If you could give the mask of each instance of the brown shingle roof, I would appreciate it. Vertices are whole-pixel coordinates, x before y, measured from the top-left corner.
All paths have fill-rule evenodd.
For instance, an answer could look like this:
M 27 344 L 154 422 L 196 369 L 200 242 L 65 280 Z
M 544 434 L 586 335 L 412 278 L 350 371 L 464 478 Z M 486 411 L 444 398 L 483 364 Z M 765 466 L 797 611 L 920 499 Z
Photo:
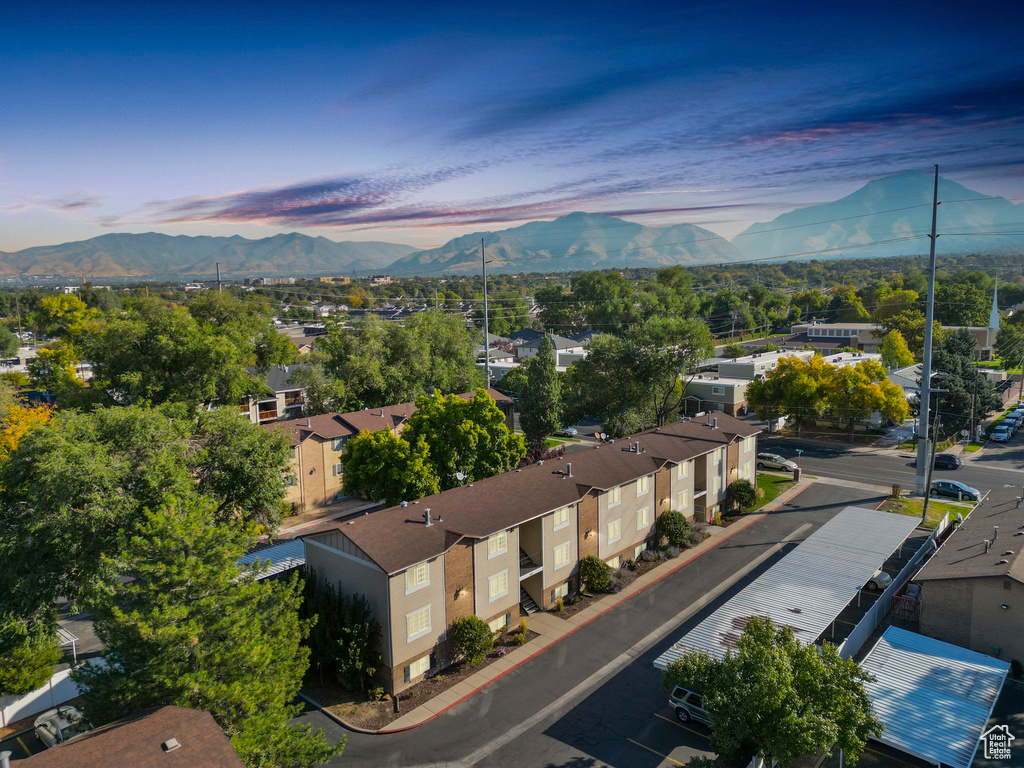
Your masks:
M 169 705 L 141 711 L 98 728 L 72 740 L 43 751 L 15 763 L 20 768 L 156 768 L 244 768 L 244 764 L 210 714 L 205 711 Z M 161 745 L 173 737 L 181 746 L 166 752 Z
M 398 573 L 412 565 L 440 555 L 462 537 L 482 538 L 578 501 L 592 489 L 605 490 L 653 473 L 668 463 L 678 463 L 731 443 L 735 438 L 757 435 L 760 429 L 721 413 L 715 430 L 702 421 L 679 422 L 618 441 L 575 452 L 558 459 L 525 467 L 415 501 L 404 507 L 397 506 L 337 524 L 325 530 L 339 530 L 389 574 Z M 424 526 L 424 510 L 431 509 L 432 526 Z M 630 443 L 639 441 L 641 453 L 629 451 Z M 572 476 L 566 472 L 570 463 Z
M 1023 493 L 1020 486 L 993 489 L 987 498 L 972 511 L 960 528 L 951 535 L 915 577 L 914 581 L 924 581 L 966 578 L 1009 577 L 1024 584 L 1024 503 L 1018 508 L 1016 500 Z M 993 526 L 999 526 L 998 538 L 993 539 L 994 533 Z M 992 541 L 989 550 L 985 552 L 985 539 Z

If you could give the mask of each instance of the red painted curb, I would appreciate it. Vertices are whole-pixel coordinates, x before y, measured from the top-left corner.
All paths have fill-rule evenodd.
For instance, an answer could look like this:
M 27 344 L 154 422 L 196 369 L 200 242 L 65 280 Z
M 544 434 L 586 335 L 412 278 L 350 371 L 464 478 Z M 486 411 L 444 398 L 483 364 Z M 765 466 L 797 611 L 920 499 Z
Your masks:
M 619 606 L 677 571 L 697 558 L 716 548 L 723 542 L 754 524 L 776 510 L 773 509 L 732 528 L 728 533 L 706 549 L 689 557 L 647 584 L 609 606 L 583 623 L 575 627 L 506 670 L 420 723 L 397 729 L 376 731 L 372 734 L 382 736 L 403 733 L 422 726 L 455 707 L 511 672 L 598 619 Z M 781 503 L 788 503 L 814 483 L 808 483 L 805 487 L 800 489 Z

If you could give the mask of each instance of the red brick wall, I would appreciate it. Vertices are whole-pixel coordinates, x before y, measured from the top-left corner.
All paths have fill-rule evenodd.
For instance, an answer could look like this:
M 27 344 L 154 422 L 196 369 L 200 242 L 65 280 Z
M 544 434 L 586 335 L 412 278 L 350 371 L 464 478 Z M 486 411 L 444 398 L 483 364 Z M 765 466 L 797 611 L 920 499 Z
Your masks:
M 599 539 L 598 532 L 598 500 L 596 492 L 591 491 L 578 503 L 578 556 L 580 561 L 589 555 L 597 556 Z M 589 539 L 586 535 L 587 531 L 593 531 Z

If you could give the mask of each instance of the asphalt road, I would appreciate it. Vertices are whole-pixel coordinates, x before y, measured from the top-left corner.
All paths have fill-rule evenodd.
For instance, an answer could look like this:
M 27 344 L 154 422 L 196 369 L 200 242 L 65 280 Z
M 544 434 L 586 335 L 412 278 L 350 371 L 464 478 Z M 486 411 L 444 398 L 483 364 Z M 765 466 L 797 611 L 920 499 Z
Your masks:
M 345 753 L 333 763 L 340 766 L 519 765 L 577 768 L 608 766 L 642 768 L 679 765 L 711 749 L 706 730 L 700 726 L 675 722 L 652 661 L 684 633 L 847 505 L 875 506 L 881 498 L 853 489 L 815 484 L 777 512 L 743 530 L 627 602 L 588 625 L 435 720 L 409 732 L 386 737 L 349 733 Z M 700 602 L 709 591 L 760 559 L 759 565 L 710 603 L 684 620 L 675 621 L 687 607 Z M 319 712 L 306 712 L 301 719 L 323 729 L 334 739 L 347 732 Z
M 797 461 L 806 474 L 839 478 L 877 485 L 899 484 L 905 489 L 913 489 L 916 471 L 916 460 L 910 453 L 891 451 L 868 452 L 861 450 L 853 450 L 841 444 L 783 438 L 763 437 L 759 442 L 762 450 L 780 454 Z M 984 492 L 1008 484 L 1021 485 L 1024 481 L 1024 430 L 1005 443 L 989 443 L 979 455 L 966 459 L 963 466 L 955 470 L 933 469 L 932 479 L 959 480 Z M 796 451 L 803 448 L 804 454 L 798 458 Z

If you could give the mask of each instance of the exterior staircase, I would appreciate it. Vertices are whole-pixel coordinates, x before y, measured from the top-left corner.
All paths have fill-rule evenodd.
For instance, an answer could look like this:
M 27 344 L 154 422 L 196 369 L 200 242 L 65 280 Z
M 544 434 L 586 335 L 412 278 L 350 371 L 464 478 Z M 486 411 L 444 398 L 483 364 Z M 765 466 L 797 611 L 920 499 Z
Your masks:
M 520 594 L 520 603 L 523 613 L 527 615 L 541 611 L 539 607 L 526 591 L 525 589 L 521 587 Z

